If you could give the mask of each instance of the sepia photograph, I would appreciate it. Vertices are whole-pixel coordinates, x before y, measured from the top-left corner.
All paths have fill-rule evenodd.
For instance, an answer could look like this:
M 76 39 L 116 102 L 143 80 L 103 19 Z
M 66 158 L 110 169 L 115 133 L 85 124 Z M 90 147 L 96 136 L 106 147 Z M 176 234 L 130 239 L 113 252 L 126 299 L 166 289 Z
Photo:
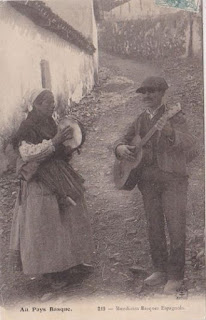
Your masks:
M 1 67 L 0 110 L 0 314 L 1 320 L 54 319 L 89 320 L 93 319 L 152 320 L 156 319 L 187 320 L 203 320 L 206 316 L 205 291 L 205 189 L 204 82 L 203 48 L 204 44 L 203 22 L 205 3 L 200 0 L 72 0 L 14 1 L 0 0 L 0 63 Z

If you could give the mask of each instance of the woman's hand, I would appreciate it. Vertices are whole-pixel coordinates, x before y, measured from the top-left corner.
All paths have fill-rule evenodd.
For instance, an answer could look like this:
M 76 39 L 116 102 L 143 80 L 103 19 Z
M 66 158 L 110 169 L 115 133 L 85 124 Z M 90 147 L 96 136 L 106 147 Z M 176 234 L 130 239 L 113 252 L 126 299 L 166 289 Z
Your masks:
M 73 152 L 72 148 L 68 145 L 64 147 L 66 148 L 63 150 L 65 150 L 65 154 L 68 156 L 71 156 Z
M 73 129 L 69 126 L 65 128 L 62 128 L 64 129 L 59 128 L 57 133 L 53 139 L 52 138 L 52 142 L 54 146 L 58 145 L 62 143 L 68 139 L 71 139 L 73 136 Z
M 129 161 L 135 161 L 135 156 L 134 151 L 135 153 L 136 148 L 135 146 L 125 145 L 120 145 L 116 148 L 116 152 L 119 157 L 123 159 L 125 159 Z

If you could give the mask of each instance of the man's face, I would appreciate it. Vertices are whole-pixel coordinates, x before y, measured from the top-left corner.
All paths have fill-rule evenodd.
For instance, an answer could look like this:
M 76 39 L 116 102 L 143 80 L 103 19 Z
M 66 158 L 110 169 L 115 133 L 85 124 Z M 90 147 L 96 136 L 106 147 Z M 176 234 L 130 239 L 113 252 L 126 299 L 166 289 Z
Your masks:
M 142 98 L 143 104 L 145 108 L 149 108 L 154 110 L 160 106 L 162 102 L 162 99 L 164 95 L 164 93 L 163 91 L 159 91 L 153 88 L 145 88 L 143 92 L 142 93 Z

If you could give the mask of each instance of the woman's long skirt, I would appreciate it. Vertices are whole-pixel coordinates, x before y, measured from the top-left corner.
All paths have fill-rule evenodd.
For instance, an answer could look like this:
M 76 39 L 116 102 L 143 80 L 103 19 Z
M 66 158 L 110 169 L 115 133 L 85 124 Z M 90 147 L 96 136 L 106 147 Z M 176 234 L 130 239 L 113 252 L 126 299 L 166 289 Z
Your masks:
M 83 198 L 78 201 L 76 206 L 70 206 L 64 212 L 60 211 L 56 198 L 45 185 L 40 182 L 33 181 L 28 183 L 24 182 L 22 183 L 20 195 L 17 199 L 14 212 L 10 241 L 11 263 L 19 262 L 24 273 L 27 274 L 43 274 L 47 273 L 60 272 L 82 263 L 87 263 L 91 262 L 92 254 L 94 250 L 90 223 L 86 206 Z

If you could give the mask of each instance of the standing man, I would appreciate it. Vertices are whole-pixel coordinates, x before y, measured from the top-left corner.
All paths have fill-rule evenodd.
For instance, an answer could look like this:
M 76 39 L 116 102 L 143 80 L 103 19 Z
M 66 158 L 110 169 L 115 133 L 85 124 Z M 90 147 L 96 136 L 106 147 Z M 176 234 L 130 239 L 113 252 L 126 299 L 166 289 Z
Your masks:
M 185 256 L 186 218 L 186 211 L 188 180 L 188 176 L 186 170 L 186 163 L 190 161 L 189 156 L 193 154 L 194 149 L 195 139 L 187 130 L 186 120 L 182 111 L 181 111 L 168 121 L 161 117 L 166 110 L 166 106 L 162 104 L 162 99 L 168 86 L 165 80 L 160 77 L 149 77 L 143 81 L 142 86 L 135 91 L 142 94 L 142 99 L 145 110 L 131 125 L 124 136 L 115 143 L 115 154 L 118 159 L 125 159 L 129 161 L 133 161 L 135 157 L 134 152 L 135 147 L 130 145 L 133 138 L 138 134 L 142 139 L 150 129 L 156 124 L 158 130 L 147 143 L 143 148 L 143 156 L 141 164 L 141 171 L 137 178 L 137 185 L 142 194 L 147 221 L 148 229 L 148 235 L 152 260 L 154 268 L 154 273 L 144 280 L 147 285 L 152 286 L 165 283 L 164 294 L 170 294 L 174 293 L 181 288 L 184 276 Z M 166 218 L 170 241 L 170 250 L 168 255 L 165 231 L 165 220 Z

